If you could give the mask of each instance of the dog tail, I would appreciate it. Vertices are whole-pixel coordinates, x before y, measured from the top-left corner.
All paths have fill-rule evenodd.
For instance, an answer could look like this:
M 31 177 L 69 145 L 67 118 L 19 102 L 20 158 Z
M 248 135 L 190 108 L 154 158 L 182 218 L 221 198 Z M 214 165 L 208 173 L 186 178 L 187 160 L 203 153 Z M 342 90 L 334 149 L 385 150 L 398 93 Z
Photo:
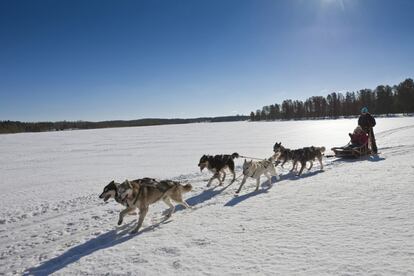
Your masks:
M 192 189 L 192 185 L 190 184 L 185 184 L 187 185 L 183 185 L 182 188 L 183 192 L 190 192 Z
M 235 152 L 231 155 L 232 159 L 239 158 L 239 154 L 236 152 Z

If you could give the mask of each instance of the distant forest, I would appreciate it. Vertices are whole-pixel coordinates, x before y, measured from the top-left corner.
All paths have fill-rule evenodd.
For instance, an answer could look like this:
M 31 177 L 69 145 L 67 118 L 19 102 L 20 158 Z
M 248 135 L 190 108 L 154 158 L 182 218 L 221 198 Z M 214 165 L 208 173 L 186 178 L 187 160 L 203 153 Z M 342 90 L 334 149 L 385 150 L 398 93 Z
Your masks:
M 408 78 L 399 84 L 394 86 L 384 85 L 377 86 L 374 90 L 370 89 L 363 89 L 356 92 L 337 93 L 333 92 L 325 97 L 321 96 L 313 96 L 304 101 L 287 99 L 280 104 L 273 104 L 269 105 L 250 113 L 250 120 L 254 121 L 284 119 L 330 118 L 334 118 L 358 115 L 362 107 L 368 107 L 371 114 L 388 114 L 401 113 L 406 114 L 414 112 L 414 84 L 413 79 Z
M 123 120 L 111 121 L 92 122 L 84 121 L 72 121 L 50 122 L 33 122 L 5 121 L 0 121 L 0 134 L 10 133 L 29 132 L 58 131 L 64 130 L 85 129 L 110 128 L 119 127 L 148 126 L 155 125 L 178 124 L 182 124 L 200 122 L 217 122 L 240 121 L 248 120 L 248 116 L 236 115 L 238 116 L 208 117 L 188 119 L 145 119 L 122 121 Z
M 79 129 L 88 129 L 143 126 L 174 124 L 180 124 L 204 122 L 221 122 L 251 120 L 251 121 L 272 120 L 306 119 L 323 118 L 335 118 L 359 115 L 361 107 L 367 106 L 371 114 L 386 114 L 404 113 L 402 114 L 414 113 L 414 84 L 413 79 L 409 78 L 399 84 L 394 86 L 384 85 L 377 86 L 374 90 L 370 89 L 364 89 L 354 92 L 339 93 L 335 92 L 331 93 L 325 97 L 321 96 L 313 96 L 304 101 L 287 99 L 280 104 L 272 104 L 259 109 L 255 112 L 251 111 L 250 116 L 239 115 L 235 116 L 211 117 L 207 117 L 188 119 L 159 119 L 155 118 L 123 121 L 121 120 L 96 122 L 80 121 L 38 122 L 0 121 L 0 134 L 8 133 L 31 132 L 55 131 Z

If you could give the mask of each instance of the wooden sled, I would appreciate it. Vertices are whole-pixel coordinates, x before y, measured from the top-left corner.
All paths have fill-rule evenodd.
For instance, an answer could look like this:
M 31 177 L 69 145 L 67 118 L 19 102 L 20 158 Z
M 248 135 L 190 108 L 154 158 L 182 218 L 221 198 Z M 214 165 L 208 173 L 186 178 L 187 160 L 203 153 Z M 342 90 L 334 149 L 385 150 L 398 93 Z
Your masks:
M 351 142 L 349 142 L 346 146 L 342 147 L 335 147 L 331 149 L 335 154 L 335 157 L 346 158 L 359 158 L 363 156 L 370 155 L 372 152 L 368 144 L 368 143 L 358 147 L 351 147 Z

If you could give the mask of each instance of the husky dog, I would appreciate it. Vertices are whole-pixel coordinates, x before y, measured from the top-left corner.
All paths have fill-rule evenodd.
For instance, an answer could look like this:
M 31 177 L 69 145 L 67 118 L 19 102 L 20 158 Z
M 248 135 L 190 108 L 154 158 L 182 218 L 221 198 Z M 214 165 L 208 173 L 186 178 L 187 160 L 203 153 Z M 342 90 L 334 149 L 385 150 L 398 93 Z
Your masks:
M 313 161 L 317 158 L 319 162 L 321 167 L 321 170 L 323 170 L 322 156 L 325 151 L 325 147 L 316 147 L 312 146 L 310 147 L 306 147 L 295 151 L 294 158 L 294 164 L 292 170 L 298 165 L 296 164 L 300 162 L 301 166 L 301 168 L 298 174 L 300 176 L 303 171 L 303 170 L 306 166 L 306 162 L 310 162 L 310 165 L 308 169 L 309 170 L 311 169 L 313 165 Z
M 275 153 L 273 157 L 276 158 L 275 166 L 276 166 L 281 163 L 283 163 L 281 165 L 282 169 L 284 165 L 287 161 L 292 161 L 292 163 L 295 159 L 295 154 L 298 154 L 293 150 L 289 149 L 282 146 L 280 141 L 280 143 L 275 143 L 274 147 L 273 148 L 274 153 Z M 294 168 L 293 166 L 292 171 Z
M 218 185 L 222 185 L 222 183 L 225 179 L 226 175 L 225 169 L 228 168 L 233 176 L 231 183 L 235 181 L 235 173 L 234 169 L 235 169 L 234 159 L 239 157 L 239 153 L 234 153 L 231 155 L 214 155 L 216 156 L 208 155 L 203 155 L 200 159 L 198 166 L 200 167 L 200 171 L 207 167 L 209 171 L 213 172 L 214 174 L 208 182 L 207 187 L 209 187 L 214 179 L 217 178 L 220 184 Z M 222 174 L 222 179 L 221 177 Z
M 175 208 L 170 199 L 182 205 L 186 208 L 191 208 L 183 199 L 182 194 L 192 190 L 191 184 L 183 185 L 178 182 L 169 180 L 157 181 L 149 181 L 142 179 L 139 180 L 129 181 L 127 180 L 119 185 L 118 194 L 120 199 L 127 207 L 126 209 L 120 212 L 119 216 L 118 225 L 122 224 L 124 216 L 137 208 L 139 209 L 139 216 L 138 223 L 134 230 L 130 233 L 137 233 L 141 226 L 148 211 L 148 206 L 162 199 L 170 208 L 167 217 L 170 217 L 174 211 Z
M 274 157 L 271 157 L 271 158 L 260 161 L 248 161 L 244 160 L 243 169 L 243 173 L 244 177 L 241 183 L 239 188 L 236 192 L 237 195 L 246 181 L 248 177 L 251 177 L 256 179 L 256 192 L 259 188 L 260 180 L 261 175 L 265 175 L 268 179 L 269 183 L 270 186 L 271 184 L 271 178 L 272 176 L 276 176 L 278 181 L 280 178 L 276 172 L 275 166 L 273 165 L 274 159 Z
M 122 201 L 119 195 L 119 194 L 118 190 L 122 190 L 123 189 L 122 185 L 124 184 L 116 183 L 113 179 L 109 184 L 105 186 L 103 191 L 99 198 L 103 199 L 106 203 L 110 198 L 114 198 L 115 201 L 120 204 L 127 207 L 127 203 Z M 141 179 L 133 180 L 135 181 L 143 181 L 149 185 L 155 185 L 152 183 L 156 182 L 156 180 L 152 178 L 145 178 Z M 131 211 L 127 213 L 130 215 L 134 215 L 138 214 L 134 211 Z
M 121 201 L 118 191 L 121 184 L 117 183 L 113 180 L 109 184 L 105 186 L 103 191 L 99 198 L 103 199 L 106 203 L 110 198 L 114 198 L 115 201 L 125 206 L 126 206 L 126 203 Z M 151 183 L 155 183 L 156 181 L 155 179 L 151 178 L 145 178 L 141 179 L 133 180 L 135 181 L 142 181 L 148 184 Z

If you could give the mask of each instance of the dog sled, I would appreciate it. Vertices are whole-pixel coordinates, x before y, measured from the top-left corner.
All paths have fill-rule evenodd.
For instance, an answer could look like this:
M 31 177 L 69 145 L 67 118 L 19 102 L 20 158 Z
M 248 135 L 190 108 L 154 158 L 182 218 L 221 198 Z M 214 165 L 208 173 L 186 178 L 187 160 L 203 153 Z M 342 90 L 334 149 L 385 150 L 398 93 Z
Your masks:
M 359 146 L 353 146 L 351 142 L 349 142 L 346 146 L 340 147 L 335 147 L 331 149 L 334 153 L 335 157 L 344 158 L 359 158 L 363 156 L 369 155 L 373 152 L 372 151 L 369 146 L 369 143 Z

